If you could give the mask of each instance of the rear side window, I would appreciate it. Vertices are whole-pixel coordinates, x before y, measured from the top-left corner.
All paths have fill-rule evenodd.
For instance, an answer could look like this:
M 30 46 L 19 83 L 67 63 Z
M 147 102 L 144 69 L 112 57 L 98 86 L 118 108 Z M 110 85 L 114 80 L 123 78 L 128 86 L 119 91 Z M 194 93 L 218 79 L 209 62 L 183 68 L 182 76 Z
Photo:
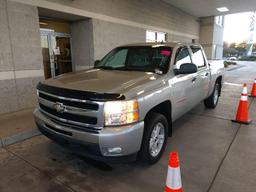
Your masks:
M 185 63 L 192 63 L 189 51 L 187 47 L 184 47 L 179 49 L 177 54 L 176 55 L 175 64 L 177 69 L 178 69 L 181 67 L 179 66 Z
M 203 53 L 200 47 L 193 47 L 192 45 L 191 49 L 193 54 L 192 57 L 193 63 L 197 65 L 199 67 L 197 68 L 205 67 L 206 65 L 204 58 Z

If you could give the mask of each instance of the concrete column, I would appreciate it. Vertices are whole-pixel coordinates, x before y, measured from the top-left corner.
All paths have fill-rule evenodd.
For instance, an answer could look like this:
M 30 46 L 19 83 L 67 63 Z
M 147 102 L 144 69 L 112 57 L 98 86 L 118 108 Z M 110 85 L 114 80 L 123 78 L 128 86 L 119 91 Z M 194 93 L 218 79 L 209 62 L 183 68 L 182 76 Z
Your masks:
M 34 107 L 36 104 L 36 83 L 43 78 L 42 61 L 39 27 L 38 14 L 36 7 L 4 0 L 0 0 L 0 77 L 0 113 L 7 113 L 25 108 Z
M 18 109 L 17 96 L 16 88 L 15 83 L 13 71 L 14 69 L 12 54 L 11 41 L 10 37 L 9 26 L 7 10 L 7 4 L 6 0 L 0 0 L 0 114 L 2 113 L 6 113 L 10 111 L 14 111 Z
M 71 25 L 72 45 L 72 62 L 76 71 L 77 71 L 93 67 L 94 65 L 94 54 L 93 35 L 93 31 L 92 20 L 90 19 L 85 19 L 87 20 L 73 22 Z
M 224 21 L 221 25 L 215 23 L 216 18 L 212 16 L 213 17 L 208 17 L 200 18 L 200 37 L 199 41 L 203 47 L 206 53 L 207 58 L 210 59 L 222 59 L 223 55 L 223 32 L 224 28 L 223 25 Z

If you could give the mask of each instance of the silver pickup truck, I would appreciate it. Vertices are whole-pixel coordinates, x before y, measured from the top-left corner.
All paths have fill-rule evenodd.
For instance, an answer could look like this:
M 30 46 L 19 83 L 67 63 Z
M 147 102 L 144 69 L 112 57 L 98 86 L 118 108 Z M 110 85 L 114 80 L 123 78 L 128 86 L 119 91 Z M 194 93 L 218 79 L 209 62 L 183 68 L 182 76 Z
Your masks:
M 101 61 L 96 61 L 93 69 L 65 74 L 39 83 L 37 87 L 39 106 L 34 112 L 35 121 L 39 129 L 43 134 L 74 152 L 80 153 L 95 159 L 106 161 L 134 160 L 138 157 L 144 162 L 152 164 L 158 161 L 163 153 L 168 136 L 172 136 L 172 122 L 177 119 L 203 101 L 207 108 L 216 108 L 222 87 L 224 71 L 223 63 L 219 61 L 209 63 L 202 48 L 199 44 L 168 43 L 152 44 L 144 43 L 140 44 L 126 45 L 116 48 L 109 53 Z

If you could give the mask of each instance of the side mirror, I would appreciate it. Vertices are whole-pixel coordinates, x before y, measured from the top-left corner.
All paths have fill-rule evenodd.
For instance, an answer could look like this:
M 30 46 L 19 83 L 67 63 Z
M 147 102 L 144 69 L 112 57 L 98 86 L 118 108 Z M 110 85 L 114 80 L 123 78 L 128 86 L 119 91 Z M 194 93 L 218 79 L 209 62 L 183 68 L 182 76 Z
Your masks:
M 177 74 L 189 74 L 196 73 L 198 70 L 197 66 L 195 64 L 191 63 L 185 63 L 181 65 L 180 64 L 180 69 L 176 69 L 175 72 Z
M 94 63 L 94 67 L 97 67 L 99 65 L 100 61 L 101 60 L 96 60 Z

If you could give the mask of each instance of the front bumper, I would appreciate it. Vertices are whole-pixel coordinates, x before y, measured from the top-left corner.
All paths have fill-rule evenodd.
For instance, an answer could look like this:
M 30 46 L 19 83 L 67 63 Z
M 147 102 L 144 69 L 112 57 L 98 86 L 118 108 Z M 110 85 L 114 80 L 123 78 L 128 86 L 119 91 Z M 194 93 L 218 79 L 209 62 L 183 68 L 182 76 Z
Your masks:
M 34 112 L 35 121 L 39 129 L 43 134 L 59 143 L 68 143 L 73 145 L 71 146 L 80 146 L 77 150 L 81 154 L 84 150 L 84 155 L 89 156 L 93 158 L 101 159 L 101 157 L 105 158 L 112 157 L 122 157 L 131 156 L 136 153 L 140 150 L 143 134 L 144 126 L 144 122 L 140 122 L 135 124 L 123 126 L 109 127 L 105 127 L 98 133 L 92 133 L 81 130 L 74 129 L 70 127 L 57 124 L 45 115 L 37 108 Z

